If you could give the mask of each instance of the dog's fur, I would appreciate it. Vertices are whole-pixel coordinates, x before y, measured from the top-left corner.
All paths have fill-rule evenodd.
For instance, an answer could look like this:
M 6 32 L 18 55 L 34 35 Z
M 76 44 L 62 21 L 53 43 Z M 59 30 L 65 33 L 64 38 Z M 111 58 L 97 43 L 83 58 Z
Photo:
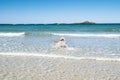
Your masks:
M 62 38 L 58 41 L 55 41 L 53 45 L 55 49 L 56 48 L 66 48 L 67 46 L 66 42 L 64 38 Z

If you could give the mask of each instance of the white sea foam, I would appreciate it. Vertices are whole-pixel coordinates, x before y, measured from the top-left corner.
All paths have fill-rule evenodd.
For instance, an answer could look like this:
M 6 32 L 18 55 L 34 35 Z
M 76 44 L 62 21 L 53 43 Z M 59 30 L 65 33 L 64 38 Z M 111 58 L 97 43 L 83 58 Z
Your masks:
M 67 47 L 67 50 L 75 50 L 75 48 L 71 47 Z
M 60 58 L 67 59 L 80 60 L 94 60 L 107 61 L 120 61 L 120 58 L 107 58 L 93 57 L 81 57 L 67 56 L 62 55 L 48 54 L 39 54 L 33 53 L 35 54 L 21 53 L 0 53 L 0 55 L 7 56 L 19 56 L 23 57 L 21 56 L 34 57 L 42 57 L 55 58 Z
M 25 32 L 2 32 L 1 34 L 0 32 L 0 37 L 11 37 L 24 36 L 25 34 Z
M 79 37 L 100 37 L 113 38 L 120 38 L 120 34 L 86 34 L 88 33 L 84 34 L 75 34 L 63 33 L 52 33 L 52 35 L 61 36 L 66 36 Z

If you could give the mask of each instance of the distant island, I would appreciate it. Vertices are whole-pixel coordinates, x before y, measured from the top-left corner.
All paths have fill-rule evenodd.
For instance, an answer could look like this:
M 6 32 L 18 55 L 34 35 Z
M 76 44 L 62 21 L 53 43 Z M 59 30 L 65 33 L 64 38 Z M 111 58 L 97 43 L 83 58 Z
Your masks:
M 95 24 L 95 22 L 85 21 L 83 22 L 79 23 L 81 24 Z
M 87 21 L 83 21 L 85 22 L 75 23 L 52 23 L 54 24 L 58 24 L 56 25 L 63 24 L 97 24 L 95 22 Z
M 87 21 L 83 21 L 85 22 L 77 23 L 71 23 L 74 24 L 97 24 L 95 22 Z

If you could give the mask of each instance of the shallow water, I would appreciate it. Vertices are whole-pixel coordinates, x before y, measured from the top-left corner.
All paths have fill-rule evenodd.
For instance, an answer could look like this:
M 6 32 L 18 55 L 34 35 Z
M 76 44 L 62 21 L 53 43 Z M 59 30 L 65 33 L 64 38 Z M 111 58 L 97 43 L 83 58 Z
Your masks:
M 110 24 L 106 25 L 106 24 L 84 25 L 41 25 L 34 24 L 29 25 L 29 24 L 24 25 L 20 24 L 22 25 L 0 25 L 0 53 L 4 53 L 6 54 L 11 53 L 18 54 L 16 53 L 35 54 L 40 54 L 63 56 L 81 58 L 91 58 L 110 59 L 119 59 L 120 57 L 120 24 Z M 54 49 L 53 50 L 52 45 L 54 41 L 58 41 L 62 36 L 65 37 L 66 40 L 69 47 L 65 49 Z

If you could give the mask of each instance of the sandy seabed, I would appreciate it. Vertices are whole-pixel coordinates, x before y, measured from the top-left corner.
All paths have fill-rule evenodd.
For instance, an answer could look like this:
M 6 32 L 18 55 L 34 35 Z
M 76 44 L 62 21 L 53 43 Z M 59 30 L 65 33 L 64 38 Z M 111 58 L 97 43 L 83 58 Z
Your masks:
M 44 57 L 20 56 L 12 56 L 0 55 L 0 80 L 120 80 L 120 61 L 108 61 L 90 60 L 76 60 L 72 59 L 56 58 Z

